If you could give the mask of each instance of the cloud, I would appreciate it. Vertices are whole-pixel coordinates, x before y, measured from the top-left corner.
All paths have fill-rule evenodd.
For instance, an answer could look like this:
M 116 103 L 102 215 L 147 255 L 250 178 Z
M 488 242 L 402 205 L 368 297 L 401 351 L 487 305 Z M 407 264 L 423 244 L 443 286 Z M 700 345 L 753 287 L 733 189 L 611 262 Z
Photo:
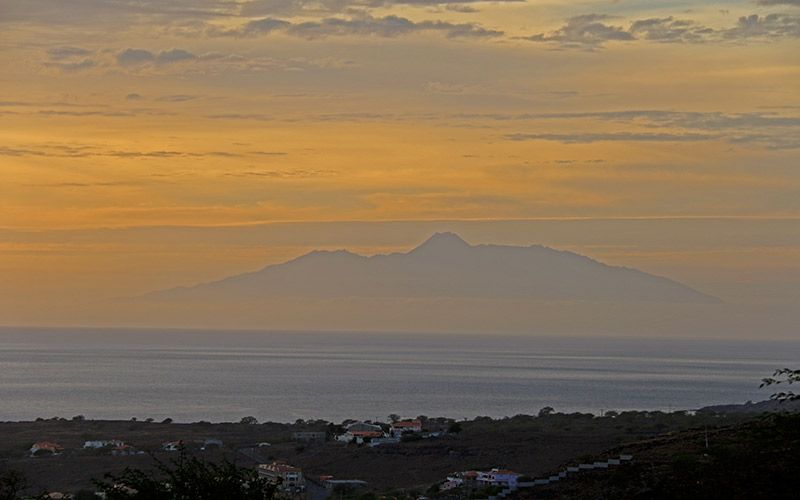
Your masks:
M 67 59 L 75 57 L 84 57 L 93 54 L 93 51 L 78 47 L 68 47 L 58 47 L 47 50 L 47 54 L 51 60 L 58 60 Z
M 148 50 L 135 48 L 127 48 L 117 53 L 116 59 L 117 63 L 123 66 L 134 66 L 148 63 L 167 64 L 171 64 L 195 60 L 198 58 L 195 54 L 185 50 L 176 48 L 165 50 L 155 53 Z
M 800 17 L 783 14 L 771 14 L 764 16 L 754 14 L 749 16 L 739 18 L 737 25 L 733 28 L 723 31 L 723 37 L 727 39 L 770 38 L 800 38 Z
M 72 0 L 66 2 L 62 0 L 3 0 L 3 16 L 0 16 L 0 23 L 16 22 L 27 23 L 86 25 L 94 24 L 99 21 L 112 22 L 128 26 L 134 21 L 148 22 L 155 18 L 168 20 L 225 17 L 237 14 L 238 3 L 227 0 Z
M 476 36 L 480 37 L 501 35 L 501 32 L 483 29 L 473 24 L 456 24 L 440 21 L 427 21 L 415 22 L 405 18 L 391 15 L 381 18 L 366 17 L 357 19 L 346 19 L 330 18 L 315 22 L 300 23 L 291 27 L 289 33 L 309 39 L 331 36 L 363 35 L 385 37 L 393 37 L 421 31 L 435 31 L 444 32 L 448 38 Z
M 157 62 L 166 64 L 179 62 L 196 59 L 195 55 L 185 50 L 174 48 L 164 51 L 160 52 L 155 58 Z
M 293 170 L 257 170 L 251 171 L 229 172 L 222 175 L 232 177 L 259 177 L 283 179 L 300 178 L 307 178 L 329 176 L 337 175 L 339 171 L 333 170 L 318 170 L 297 169 Z
M 157 98 L 157 101 L 166 102 L 184 102 L 198 99 L 203 97 L 199 95 L 177 94 L 173 95 L 167 95 Z
M 699 24 L 693 21 L 676 19 L 670 16 L 665 18 L 653 18 L 634 21 L 631 25 L 629 30 L 630 34 L 638 39 L 642 39 L 663 42 L 693 42 L 693 43 L 705 41 L 714 33 L 713 29 Z
M 500 121 L 549 120 L 574 120 L 585 119 L 633 124 L 653 128 L 680 128 L 715 131 L 737 129 L 792 127 L 800 127 L 800 116 L 789 116 L 772 113 L 754 112 L 744 113 L 700 112 L 656 110 L 626 110 L 552 113 L 488 114 L 455 114 L 451 118 L 462 119 L 488 119 Z
M 129 65 L 140 64 L 153 61 L 155 58 L 154 54 L 148 50 L 131 48 L 127 48 L 119 52 L 116 57 L 117 62 L 121 65 Z
M 579 119 L 583 118 L 619 122 L 633 122 L 649 127 L 675 127 L 708 130 L 739 129 L 774 127 L 800 127 L 800 117 L 779 115 L 771 113 L 742 113 L 696 112 L 658 110 L 623 110 L 619 111 L 550 113 L 529 116 L 544 119 Z
M 45 152 L 29 149 L 19 148 L 15 148 L 4 146 L 0 146 L 0 156 L 22 157 L 29 156 L 48 156 Z
M 73 117 L 92 116 L 119 117 L 129 117 L 136 116 L 134 113 L 125 111 L 76 111 L 54 110 L 40 110 L 36 114 L 48 116 L 69 116 Z
M 279 151 L 249 151 L 248 153 L 252 155 L 263 156 L 285 156 L 289 154 L 287 152 Z
M 445 9 L 456 12 L 468 13 L 478 11 L 470 5 L 485 2 L 485 0 L 251 0 L 241 4 L 239 14 L 252 17 L 268 15 L 296 15 L 310 12 L 339 13 L 346 13 L 359 9 L 390 8 L 394 6 L 428 7 Z M 522 3 L 526 0 L 495 0 L 495 3 Z
M 693 142 L 707 140 L 724 140 L 732 144 L 752 144 L 775 150 L 795 149 L 800 147 L 797 130 L 800 125 L 800 117 L 779 115 L 771 113 L 750 113 L 728 114 L 716 112 L 682 112 L 658 110 L 622 110 L 624 111 L 582 112 L 507 115 L 478 115 L 478 118 L 502 120 L 565 120 L 569 122 L 577 120 L 597 120 L 653 129 L 658 128 L 678 129 L 678 132 L 645 132 L 581 133 L 560 134 L 546 133 L 518 133 L 505 135 L 506 139 L 516 141 L 543 140 L 574 144 L 608 141 L 661 142 Z
M 610 16 L 599 14 L 587 14 L 569 18 L 564 25 L 554 32 L 537 34 L 521 38 L 537 42 L 555 42 L 566 47 L 575 47 L 592 48 L 601 46 L 609 41 L 629 41 L 634 39 L 633 35 L 619 26 L 612 26 L 603 22 L 611 18 Z
M 444 6 L 445 10 L 454 12 L 463 13 L 476 13 L 480 11 L 475 8 L 468 5 L 453 3 L 449 3 Z
M 267 34 L 277 30 L 281 30 L 291 26 L 290 22 L 283 20 L 271 18 L 265 18 L 257 20 L 251 21 L 242 26 L 238 33 L 234 30 L 231 34 L 240 34 L 245 36 L 249 36 Z
M 271 115 L 259 114 L 248 114 L 228 113 L 226 114 L 217 114 L 207 115 L 206 118 L 212 119 L 235 120 L 247 120 L 266 121 L 270 121 L 274 119 Z
M 757 0 L 757 4 L 766 6 L 781 5 L 800 6 L 800 0 Z
M 794 135 L 787 137 L 777 137 L 773 135 L 761 134 L 749 134 L 745 135 L 730 137 L 729 142 L 736 144 L 754 144 L 761 145 L 772 150 L 781 150 L 800 149 L 800 139 Z
M 660 133 L 640 133 L 620 132 L 618 133 L 587 133 L 553 134 L 546 133 L 540 134 L 519 133 L 511 134 L 507 134 L 504 138 L 514 141 L 527 141 L 534 140 L 553 141 L 570 144 L 581 144 L 610 141 L 641 142 L 694 142 L 712 140 L 720 137 L 715 135 L 690 133 L 684 134 Z
M 76 72 L 92 68 L 99 65 L 98 61 L 85 56 L 93 55 L 94 51 L 80 47 L 64 46 L 62 47 L 55 47 L 47 50 L 48 61 L 43 62 L 42 65 L 47 68 L 53 68 L 65 73 Z
M 487 29 L 473 23 L 454 23 L 436 20 L 415 21 L 395 15 L 388 15 L 384 17 L 374 17 L 367 14 L 348 18 L 330 17 L 317 20 L 295 23 L 288 21 L 269 17 L 251 21 L 236 29 L 224 29 L 214 26 L 206 26 L 205 31 L 209 36 L 254 36 L 280 32 L 310 40 L 338 36 L 372 36 L 390 38 L 413 33 L 428 32 L 442 33 L 448 38 L 487 38 L 503 36 L 503 31 Z
M 96 61 L 87 58 L 79 61 L 59 62 L 46 62 L 42 65 L 49 68 L 54 68 L 64 72 L 75 72 L 92 68 L 98 65 Z
M 26 184 L 26 186 L 33 187 L 56 188 L 81 188 L 104 187 L 108 187 L 129 186 L 138 184 L 139 183 L 125 182 L 60 182 L 58 183 L 32 184 Z
M 122 150 L 108 149 L 100 145 L 86 145 L 40 143 L 24 146 L 0 146 L 0 156 L 21 157 L 49 157 L 72 158 L 100 157 L 125 159 L 132 158 L 144 159 L 175 158 L 205 158 L 218 157 L 228 158 L 268 156 L 283 156 L 287 153 L 260 151 L 245 152 L 233 151 L 206 151 L 154 150 Z
M 565 48 L 579 48 L 591 50 L 602 47 L 609 42 L 642 40 L 666 43 L 695 43 L 718 42 L 729 40 L 760 39 L 800 38 L 800 17 L 786 14 L 771 14 L 760 16 L 756 14 L 740 17 L 733 28 L 715 29 L 687 19 L 677 19 L 673 17 L 639 19 L 632 21 L 627 29 L 606 23 L 611 17 L 600 14 L 588 14 L 569 18 L 562 27 L 553 32 L 536 34 L 518 39 L 548 43 Z

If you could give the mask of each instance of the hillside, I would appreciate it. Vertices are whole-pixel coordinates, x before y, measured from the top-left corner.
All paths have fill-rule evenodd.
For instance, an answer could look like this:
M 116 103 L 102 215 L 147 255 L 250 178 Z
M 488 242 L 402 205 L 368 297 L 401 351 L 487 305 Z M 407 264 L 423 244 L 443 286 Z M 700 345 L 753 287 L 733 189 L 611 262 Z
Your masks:
M 733 499 L 794 499 L 800 489 L 800 413 L 764 415 L 752 421 L 723 428 L 700 428 L 630 444 L 609 451 L 607 455 L 612 456 L 621 450 L 634 456 L 632 464 L 606 470 L 581 473 L 555 484 L 519 493 L 517 499 L 665 499 L 682 498 Z

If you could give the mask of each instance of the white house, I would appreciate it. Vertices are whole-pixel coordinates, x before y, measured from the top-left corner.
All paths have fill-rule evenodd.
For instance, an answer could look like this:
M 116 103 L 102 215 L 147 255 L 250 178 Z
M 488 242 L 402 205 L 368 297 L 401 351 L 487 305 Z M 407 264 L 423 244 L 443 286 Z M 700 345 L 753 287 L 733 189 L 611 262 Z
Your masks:
M 487 485 L 493 485 L 511 487 L 515 487 L 520 476 L 518 473 L 505 469 L 494 468 L 489 471 L 478 471 L 477 482 Z
M 363 443 L 374 438 L 381 438 L 386 436 L 383 430 L 379 425 L 369 424 L 361 422 L 357 422 L 347 426 L 345 433 L 340 435 L 335 438 L 339 441 L 348 443 L 354 441 L 359 444 Z
M 281 462 L 274 462 L 270 464 L 259 464 L 257 471 L 259 476 L 274 482 L 279 482 L 281 490 L 286 493 L 298 493 L 305 490 L 305 481 L 301 469 Z

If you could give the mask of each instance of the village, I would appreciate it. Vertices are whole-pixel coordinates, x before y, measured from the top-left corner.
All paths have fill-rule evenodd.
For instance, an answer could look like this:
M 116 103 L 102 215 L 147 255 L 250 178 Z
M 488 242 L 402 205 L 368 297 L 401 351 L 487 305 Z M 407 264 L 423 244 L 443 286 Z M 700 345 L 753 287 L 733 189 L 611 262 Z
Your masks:
M 392 415 L 386 420 L 346 420 L 338 424 L 319 419 L 299 420 L 293 423 L 260 422 L 249 416 L 239 422 L 217 423 L 202 422 L 186 423 L 147 420 L 109 421 L 55 418 L 24 422 L 0 422 L 0 470 L 16 470 L 29 479 L 27 492 L 36 497 L 45 492 L 51 499 L 83 499 L 103 497 L 95 481 L 128 468 L 151 470 L 156 463 L 174 463 L 187 456 L 209 463 L 229 462 L 277 486 L 276 497 L 288 500 L 352 499 L 357 500 L 479 500 L 526 499 L 592 479 L 647 466 L 647 460 L 670 463 L 678 456 L 672 451 L 648 455 L 648 443 L 675 442 L 676 436 L 686 436 L 679 446 L 702 454 L 725 433 L 757 420 L 756 413 L 721 410 L 675 411 L 606 411 L 602 415 L 557 412 L 547 406 L 534 415 L 517 415 L 513 417 L 460 419 L 421 416 L 408 418 Z
M 422 419 L 392 416 L 389 422 L 361 421 L 346 421 L 340 426 L 329 426 L 324 430 L 298 430 L 291 432 L 291 440 L 297 451 L 307 446 L 331 446 L 347 449 L 383 449 L 395 451 L 406 444 L 424 441 L 456 439 L 463 429 L 460 423 L 446 419 L 425 419 L 425 426 Z M 263 440 L 250 446 L 236 447 L 236 453 L 252 462 L 258 476 L 267 479 L 277 485 L 277 498 L 323 500 L 330 497 L 358 496 L 376 489 L 363 477 L 342 477 L 327 473 L 308 473 L 298 464 L 274 457 L 272 450 L 279 447 Z M 633 459 L 628 454 L 618 458 L 589 464 L 577 464 L 556 474 L 539 478 L 498 465 L 484 469 L 457 470 L 443 475 L 416 497 L 422 499 L 430 495 L 452 498 L 485 498 L 492 500 L 505 497 L 515 491 L 548 484 L 585 470 L 607 468 Z M 169 456 L 185 453 L 221 452 L 226 448 L 222 439 L 207 437 L 203 439 L 178 439 L 161 442 L 157 450 L 138 448 L 132 444 L 116 438 L 86 440 L 80 448 L 70 449 L 54 441 L 37 441 L 29 449 L 29 458 L 46 460 L 66 456 L 142 457 L 156 454 Z M 60 499 L 76 498 L 69 493 L 52 491 L 47 494 L 47 498 Z M 99 490 L 95 496 L 104 497 Z

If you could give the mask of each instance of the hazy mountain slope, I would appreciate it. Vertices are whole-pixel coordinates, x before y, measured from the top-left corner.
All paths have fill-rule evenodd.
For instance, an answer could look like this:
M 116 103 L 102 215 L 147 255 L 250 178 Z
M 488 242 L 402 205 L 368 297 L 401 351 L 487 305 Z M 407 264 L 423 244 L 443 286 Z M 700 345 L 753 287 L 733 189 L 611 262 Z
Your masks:
M 366 257 L 344 251 L 315 251 L 288 262 L 209 283 L 155 292 L 147 295 L 147 299 L 190 301 L 195 300 L 229 301 L 278 298 L 403 297 L 423 298 L 432 297 L 600 301 L 652 301 L 708 303 L 718 300 L 675 281 L 627 268 L 609 266 L 577 254 L 538 246 L 524 247 L 489 245 L 470 245 L 453 233 L 438 233 L 410 252 Z

